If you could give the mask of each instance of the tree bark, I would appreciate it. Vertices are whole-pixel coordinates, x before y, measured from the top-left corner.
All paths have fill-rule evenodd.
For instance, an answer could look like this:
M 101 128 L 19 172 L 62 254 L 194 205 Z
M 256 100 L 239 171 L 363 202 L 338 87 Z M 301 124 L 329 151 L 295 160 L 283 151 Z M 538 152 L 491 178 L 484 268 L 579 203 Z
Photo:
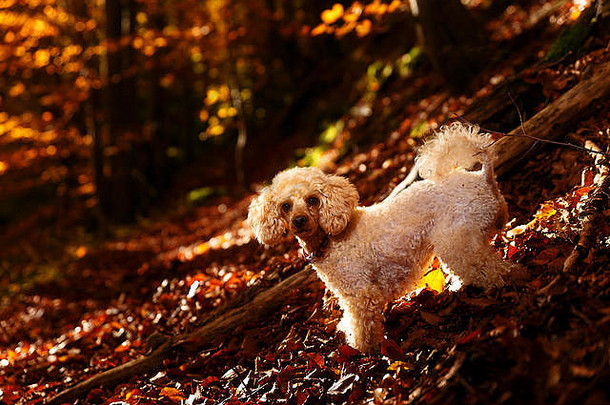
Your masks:
M 482 28 L 472 17 L 459 0 L 411 0 L 413 13 L 417 15 L 421 28 L 417 33 L 434 67 L 444 78 L 453 91 L 460 92 L 466 89 L 479 71 L 485 61 L 486 47 Z
M 121 50 L 120 41 L 123 35 L 129 35 L 123 31 L 123 23 L 124 7 L 130 7 L 131 0 L 105 0 L 104 6 L 105 16 L 105 37 L 102 42 L 105 47 L 105 52 L 100 59 L 100 75 L 103 79 L 105 86 L 102 91 L 103 124 L 94 145 L 94 154 L 98 157 L 96 166 L 96 176 L 99 202 L 104 216 L 114 222 L 129 222 L 133 220 L 136 211 L 138 194 L 133 173 L 137 168 L 134 163 L 133 143 L 125 139 L 128 126 L 128 122 L 133 122 L 134 113 L 127 117 L 130 107 L 125 104 L 134 104 L 130 94 L 124 97 L 125 93 L 128 89 L 125 75 L 126 71 L 125 66 L 131 62 L 125 59 L 130 50 Z

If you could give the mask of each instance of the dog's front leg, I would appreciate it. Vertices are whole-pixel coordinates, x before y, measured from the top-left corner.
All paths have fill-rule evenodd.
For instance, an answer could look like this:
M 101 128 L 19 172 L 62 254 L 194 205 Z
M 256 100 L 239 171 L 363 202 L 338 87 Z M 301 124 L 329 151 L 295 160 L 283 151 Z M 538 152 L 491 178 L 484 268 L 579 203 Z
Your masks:
M 383 320 L 382 315 L 383 305 L 367 298 L 362 298 L 354 300 L 339 300 L 343 311 L 343 317 L 337 328 L 344 333 L 348 344 L 353 347 L 363 352 L 370 352 L 379 350 L 379 344 L 383 336 Z

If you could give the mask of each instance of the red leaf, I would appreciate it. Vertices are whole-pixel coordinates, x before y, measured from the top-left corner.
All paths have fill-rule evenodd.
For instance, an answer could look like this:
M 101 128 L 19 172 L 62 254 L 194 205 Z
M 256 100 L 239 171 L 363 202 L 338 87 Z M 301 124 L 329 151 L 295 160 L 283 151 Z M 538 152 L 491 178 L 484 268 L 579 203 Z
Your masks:
M 516 247 L 512 245 L 508 245 L 507 252 L 507 257 L 508 259 L 512 259 L 519 251 L 520 250 Z
M 130 349 L 131 346 L 131 342 L 127 340 L 125 341 L 114 349 L 114 352 L 117 353 L 124 352 Z
M 404 353 L 398 344 L 394 340 L 390 339 L 383 339 L 381 343 L 381 353 L 386 356 L 392 358 L 400 358 L 404 357 Z
M 347 345 L 342 345 L 338 347 L 338 350 L 341 356 L 346 358 L 348 359 L 357 355 L 361 353 L 358 350 L 351 347 Z
M 296 393 L 297 404 L 300 405 L 301 405 L 305 403 L 309 400 L 310 395 L 309 394 L 307 391 L 300 391 Z
M 294 377 L 295 373 L 295 368 L 292 366 L 288 365 L 280 372 L 278 377 L 281 382 L 287 382 Z
M 207 376 L 201 383 L 202 385 L 206 387 L 213 383 L 218 382 L 219 380 L 219 378 L 215 376 Z
M 559 255 L 560 251 L 558 248 L 554 247 L 550 247 L 550 248 L 543 250 L 530 262 L 537 265 L 541 265 L 549 263 L 550 261 L 554 259 Z
M 466 344 L 476 339 L 477 338 L 481 335 L 482 331 L 481 329 L 475 329 L 474 331 L 469 334 L 458 340 L 457 344 Z
M 579 197 L 581 197 L 588 194 L 594 187 L 595 186 L 584 186 L 575 190 L 574 193 L 576 195 Z
M 353 389 L 348 399 L 348 403 L 353 403 L 359 400 L 365 393 L 365 392 L 364 388 L 360 385 L 356 384 Z
M 307 355 L 309 362 L 309 364 L 315 367 L 322 368 L 324 367 L 325 363 L 324 357 L 321 354 L 317 353 L 308 353 Z

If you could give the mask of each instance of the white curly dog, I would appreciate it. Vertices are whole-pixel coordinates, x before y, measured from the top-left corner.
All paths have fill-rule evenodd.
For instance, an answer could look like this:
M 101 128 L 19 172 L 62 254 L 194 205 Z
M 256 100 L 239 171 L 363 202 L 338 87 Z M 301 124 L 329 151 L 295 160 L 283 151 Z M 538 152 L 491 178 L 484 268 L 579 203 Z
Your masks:
M 418 181 L 403 190 L 399 185 L 391 195 L 383 201 L 368 207 L 357 207 L 359 197 L 356 189 L 346 178 L 326 174 L 315 168 L 292 168 L 279 173 L 250 205 L 248 221 L 257 239 L 265 245 L 277 244 L 289 233 L 294 235 L 326 286 L 338 299 L 344 314 L 338 328 L 345 333 L 348 344 L 362 351 L 376 350 L 383 336 L 382 312 L 385 304 L 413 290 L 436 254 L 465 284 L 489 287 L 502 284 L 509 267 L 491 248 L 489 241 L 507 222 L 507 205 L 498 188 L 493 170 L 493 156 L 490 134 L 479 134 L 478 127 L 454 123 L 439 130 L 435 138 L 421 147 L 416 162 L 422 181 Z

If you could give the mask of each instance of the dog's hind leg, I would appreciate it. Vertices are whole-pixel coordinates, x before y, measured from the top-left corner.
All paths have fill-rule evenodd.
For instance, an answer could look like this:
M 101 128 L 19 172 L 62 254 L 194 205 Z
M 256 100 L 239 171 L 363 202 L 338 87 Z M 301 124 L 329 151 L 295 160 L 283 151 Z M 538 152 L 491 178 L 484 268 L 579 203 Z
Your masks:
M 500 286 L 505 284 L 503 277 L 509 270 L 509 265 L 498 256 L 489 244 L 486 233 L 480 230 L 467 228 L 450 229 L 442 234 L 435 235 L 434 248 L 439 257 L 457 276 L 461 278 L 465 285 L 473 285 L 488 288 L 494 286 Z

